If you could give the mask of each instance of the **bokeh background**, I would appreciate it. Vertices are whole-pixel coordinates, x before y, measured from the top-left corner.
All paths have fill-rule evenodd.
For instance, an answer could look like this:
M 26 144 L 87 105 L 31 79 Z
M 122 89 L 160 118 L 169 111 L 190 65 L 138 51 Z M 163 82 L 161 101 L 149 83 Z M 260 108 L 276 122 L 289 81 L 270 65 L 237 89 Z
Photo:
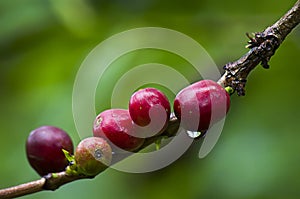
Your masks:
M 74 125 L 72 113 L 72 88 L 76 73 L 87 54 L 100 42 L 116 33 L 133 28 L 151 26 L 170 28 L 181 32 L 197 40 L 208 52 L 220 68 L 229 61 L 233 61 L 248 51 L 244 47 L 247 40 L 244 33 L 262 30 L 276 20 L 294 4 L 295 0 L 288 0 L 277 2 L 270 0 L 254 0 L 250 1 L 230 0 L 169 1 L 149 0 L 139 1 L 109 0 L 0 0 L 0 184 L 0 189 L 40 178 L 30 167 L 25 156 L 25 141 L 30 131 L 41 125 L 52 125 L 60 127 L 68 132 L 76 144 L 80 141 Z M 194 144 L 178 161 L 163 169 L 155 172 L 142 174 L 131 174 L 109 169 L 92 180 L 82 180 L 68 184 L 53 192 L 47 191 L 24 197 L 49 199 L 68 198 L 78 199 L 87 198 L 123 199 L 146 198 L 186 198 L 190 199 L 207 198 L 265 198 L 299 198 L 300 194 L 300 130 L 299 78 L 300 72 L 300 28 L 291 33 L 270 61 L 271 69 L 265 70 L 259 67 L 249 76 L 246 97 L 232 96 L 232 106 L 223 131 L 217 145 L 205 159 L 198 159 L 199 143 Z M 142 56 L 137 54 L 129 59 L 120 60 L 118 64 L 131 65 L 130 60 L 151 61 L 151 57 L 142 52 Z M 175 61 L 171 56 L 157 52 L 149 52 L 159 55 L 161 63 L 167 64 Z M 98 112 L 108 107 L 109 101 L 102 98 L 96 108 Z M 97 96 L 105 96 L 109 85 L 100 85 L 105 89 L 97 92 Z M 178 65 L 185 64 L 178 61 Z

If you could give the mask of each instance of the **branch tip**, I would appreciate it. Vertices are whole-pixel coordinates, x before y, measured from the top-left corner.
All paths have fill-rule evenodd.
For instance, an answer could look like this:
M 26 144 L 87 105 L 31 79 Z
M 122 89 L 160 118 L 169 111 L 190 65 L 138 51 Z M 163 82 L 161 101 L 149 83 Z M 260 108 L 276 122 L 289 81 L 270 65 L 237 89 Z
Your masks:
M 227 63 L 223 68 L 225 72 L 217 82 L 224 87 L 229 86 L 240 96 L 245 95 L 245 88 L 248 75 L 256 66 L 260 64 L 265 68 L 269 68 L 269 61 L 285 38 L 300 22 L 300 0 L 298 0 L 292 8 L 282 17 L 275 23 L 261 32 L 250 34 L 246 32 L 246 36 L 250 39 L 246 47 L 250 49 L 249 52 L 236 61 Z M 47 175 L 38 180 L 12 187 L 0 190 L 0 197 L 1 199 L 18 197 L 44 190 L 55 190 L 61 186 L 70 182 L 81 179 L 93 178 L 95 176 L 71 175 L 64 171 L 57 173 Z M 141 149 L 153 143 L 162 137 L 170 137 L 175 136 L 179 127 L 179 122 L 175 115 L 172 115 L 169 121 L 168 127 L 163 134 L 151 138 L 147 138 L 144 144 L 140 149 Z

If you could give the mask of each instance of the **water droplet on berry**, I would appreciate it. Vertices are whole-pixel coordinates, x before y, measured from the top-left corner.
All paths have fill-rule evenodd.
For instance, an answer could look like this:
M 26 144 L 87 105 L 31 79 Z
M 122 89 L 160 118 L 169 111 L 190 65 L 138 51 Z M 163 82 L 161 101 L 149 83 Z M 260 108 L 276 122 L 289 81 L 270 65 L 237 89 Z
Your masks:
M 202 133 L 201 132 L 193 131 L 187 131 L 187 133 L 189 137 L 194 139 L 195 138 L 199 137 Z

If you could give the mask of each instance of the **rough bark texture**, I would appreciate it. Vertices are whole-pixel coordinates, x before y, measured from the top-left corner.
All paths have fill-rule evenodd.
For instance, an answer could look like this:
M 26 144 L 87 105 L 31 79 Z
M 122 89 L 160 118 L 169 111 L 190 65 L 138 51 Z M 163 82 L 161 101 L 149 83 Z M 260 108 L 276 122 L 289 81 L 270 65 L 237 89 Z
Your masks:
M 300 0 L 298 0 L 292 8 L 282 17 L 275 23 L 261 32 L 255 33 L 252 38 L 248 33 L 247 35 L 250 40 L 247 46 L 250 50 L 246 54 L 236 61 L 228 63 L 224 67 L 225 72 L 219 80 L 218 83 L 225 87 L 226 86 L 230 86 L 236 91 L 238 95 L 245 95 L 245 87 L 247 78 L 250 73 L 256 66 L 260 64 L 265 68 L 269 68 L 268 62 L 282 42 L 283 42 L 286 37 L 300 22 Z M 71 175 L 66 172 L 61 172 L 59 173 L 50 174 L 38 180 L 12 187 L 0 190 L 0 198 L 13 198 L 45 190 L 54 190 L 67 183 L 77 180 L 91 177 L 76 175 Z M 175 135 L 179 126 L 179 122 L 176 117 L 172 113 L 168 127 L 164 133 L 158 136 L 146 139 L 144 145 L 139 150 L 153 143 L 162 137 L 171 137 Z
M 221 78 L 219 79 L 218 83 L 224 86 L 231 86 L 235 90 L 236 90 L 238 95 L 245 95 L 245 86 L 247 77 L 252 70 L 260 63 L 265 69 L 269 68 L 268 62 L 282 42 L 283 42 L 287 35 L 299 24 L 300 20 L 300 1 L 297 1 L 295 5 L 283 16 L 275 23 L 261 32 L 255 33 L 253 37 L 247 34 L 250 40 L 247 46 L 250 50 L 249 52 L 236 61 L 228 63 L 224 67 L 225 72 Z

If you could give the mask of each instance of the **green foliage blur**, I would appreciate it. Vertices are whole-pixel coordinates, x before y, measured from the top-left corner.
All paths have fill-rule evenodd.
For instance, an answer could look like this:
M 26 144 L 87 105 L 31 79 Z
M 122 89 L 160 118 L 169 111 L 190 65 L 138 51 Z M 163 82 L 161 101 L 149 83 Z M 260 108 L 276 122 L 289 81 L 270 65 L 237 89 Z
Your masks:
M 73 121 L 72 108 L 72 89 L 76 74 L 82 62 L 91 50 L 102 41 L 115 34 L 132 28 L 152 26 L 174 29 L 192 37 L 204 47 L 220 68 L 229 61 L 233 61 L 248 51 L 244 47 L 247 41 L 245 33 L 261 31 L 280 17 L 294 4 L 295 0 L 288 0 L 277 2 L 270 0 L 255 0 L 251 1 L 229 0 L 168 1 L 150 0 L 137 1 L 121 0 L 27 0 L 20 1 L 12 0 L 0 0 L 0 183 L 0 189 L 40 178 L 28 164 L 25 153 L 25 141 L 30 131 L 41 125 L 53 125 L 62 128 L 68 132 L 77 145 L 80 140 Z M 92 180 L 82 180 L 68 184 L 53 192 L 47 191 L 23 197 L 48 199 L 68 198 L 79 199 L 86 198 L 121 199 L 150 198 L 185 198 L 189 199 L 210 198 L 249 198 L 253 199 L 300 198 L 300 153 L 300 132 L 299 78 L 300 70 L 300 32 L 298 27 L 289 35 L 270 62 L 270 71 L 259 67 L 249 77 L 245 97 L 232 96 L 232 105 L 221 136 L 214 150 L 204 159 L 198 159 L 199 142 L 195 144 L 178 160 L 166 168 L 152 173 L 132 174 L 109 169 Z M 101 111 L 101 107 L 108 108 L 108 101 L 98 101 L 97 112 Z M 150 62 L 152 58 L 145 55 L 138 60 Z M 105 95 L 105 91 L 97 91 L 97 96 Z M 124 64 L 131 65 L 130 60 L 124 58 Z M 162 58 L 167 63 L 174 59 Z M 109 84 L 102 87 L 109 88 Z

